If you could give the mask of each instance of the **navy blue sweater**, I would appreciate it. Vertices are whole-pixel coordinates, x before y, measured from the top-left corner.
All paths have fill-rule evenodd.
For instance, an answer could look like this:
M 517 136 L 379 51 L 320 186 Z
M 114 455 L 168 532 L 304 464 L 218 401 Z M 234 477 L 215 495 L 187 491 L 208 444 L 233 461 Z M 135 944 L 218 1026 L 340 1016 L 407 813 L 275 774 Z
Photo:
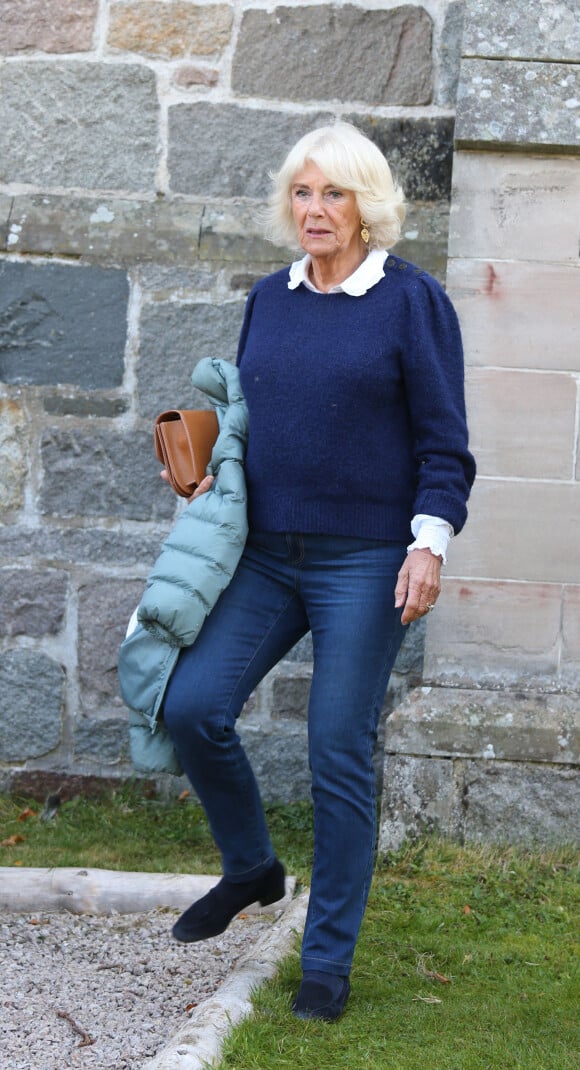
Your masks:
M 289 291 L 287 268 L 259 281 L 249 295 L 238 349 L 241 383 L 249 408 L 249 438 L 246 462 L 250 529 L 274 532 L 322 533 L 409 542 L 412 515 L 422 513 L 445 518 L 458 533 L 466 520 L 466 503 L 475 473 L 474 459 L 468 450 L 464 400 L 462 344 L 456 314 L 442 287 L 430 275 L 396 256 L 386 258 L 385 277 L 362 296 L 314 293 L 302 285 Z

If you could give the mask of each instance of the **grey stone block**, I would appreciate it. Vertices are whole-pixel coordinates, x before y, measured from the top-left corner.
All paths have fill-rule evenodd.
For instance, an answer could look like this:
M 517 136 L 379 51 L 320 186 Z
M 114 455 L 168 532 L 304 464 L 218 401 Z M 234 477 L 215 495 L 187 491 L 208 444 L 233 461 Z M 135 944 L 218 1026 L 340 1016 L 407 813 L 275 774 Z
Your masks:
M 221 266 L 198 261 L 193 264 L 176 267 L 153 264 L 139 265 L 136 275 L 146 300 L 160 302 L 169 302 L 170 300 L 199 299 L 200 291 L 213 291 L 217 287 Z
M 97 767 L 118 765 L 129 761 L 128 719 L 94 718 L 83 716 L 76 723 L 74 729 L 73 749 L 75 761 L 81 761 L 86 765 L 87 761 L 92 760 Z
M 508 148 L 579 152 L 580 66 L 572 64 L 540 63 L 478 59 L 463 60 L 458 93 L 455 136 L 458 147 L 471 148 L 499 145 L 503 151 Z
M 2 568 L 0 572 L 0 635 L 7 636 L 25 635 L 36 638 L 48 635 L 55 635 L 60 631 L 64 623 L 68 590 L 68 574 L 54 569 L 16 569 Z
M 8 241 L 9 223 L 10 215 L 12 210 L 13 198 L 4 194 L 0 194 L 0 249 L 4 251 L 8 248 Z
M 0 719 L 0 761 L 21 763 L 47 754 L 58 746 L 61 741 L 65 678 L 64 669 L 48 656 L 31 650 L 11 650 L 0 655 L 0 693 L 2 697 L 2 715 Z
M 446 281 L 449 222 L 449 203 L 444 201 L 426 203 L 422 202 L 410 204 L 403 227 L 402 236 L 395 249 L 396 254 L 428 271 L 444 285 Z
M 243 272 L 232 276 L 232 288 L 248 291 L 257 279 L 291 262 L 301 255 L 299 250 L 275 246 L 264 238 L 257 221 L 256 211 L 242 204 L 206 208 L 203 217 L 199 250 L 200 260 L 210 259 L 256 265 L 256 272 Z M 444 282 L 446 269 L 449 217 L 449 205 L 447 199 L 438 201 L 410 203 L 401 240 L 396 249 L 398 254 L 418 264 Z M 433 153 L 426 151 L 424 158 L 430 174 L 416 172 L 405 186 L 408 191 L 412 181 L 415 191 L 421 183 L 423 190 L 433 193 L 437 187 L 447 196 L 450 182 L 452 124 L 446 122 L 444 131 L 446 166 L 438 173 L 434 161 L 437 155 L 436 142 L 432 144 Z M 424 148 L 425 128 L 415 129 L 420 147 Z M 391 155 L 400 153 L 400 147 L 393 142 Z M 364 132 L 374 134 L 374 128 L 368 127 Z
M 453 106 L 456 101 L 461 58 L 464 22 L 465 4 L 464 0 L 452 0 L 447 7 L 439 49 L 439 59 L 440 63 L 439 80 L 437 95 L 437 103 L 443 106 Z M 504 0 L 503 5 L 504 12 L 506 6 Z
M 399 706 L 408 692 L 409 688 L 409 680 L 407 676 L 403 674 L 399 674 L 394 667 L 388 685 L 383 704 L 381 715 L 381 724 L 386 725 L 393 710 Z M 381 749 L 383 746 L 383 732 L 380 730 L 381 742 Z
M 346 117 L 377 145 L 386 158 L 409 201 L 440 201 L 450 197 L 453 154 L 453 136 L 454 120 L 448 117 L 420 118 L 400 118 L 368 117 L 354 112 Z
M 198 361 L 204 357 L 215 357 L 233 360 L 237 351 L 238 339 L 243 317 L 244 303 L 239 301 L 216 305 L 208 303 L 188 304 L 152 304 L 143 309 L 140 336 L 140 352 L 137 370 L 140 412 L 151 419 L 166 408 L 194 408 L 209 407 L 208 398 L 191 386 L 191 374 Z
M 0 69 L 0 181 L 34 184 L 45 188 L 70 187 L 87 189 L 152 190 L 155 185 L 158 133 L 158 104 L 155 73 L 144 65 L 121 63 L 49 62 L 35 61 L 4 64 Z
M 294 7 L 277 6 L 274 11 L 250 10 L 244 13 L 233 62 L 232 82 L 235 93 L 284 100 L 361 100 L 376 104 L 416 105 L 430 103 L 432 90 L 431 19 L 422 7 L 406 5 L 386 11 L 362 9 L 348 4 L 340 7 L 319 4 Z
M 305 721 L 307 718 L 311 679 L 310 673 L 305 675 L 300 671 L 289 674 L 288 672 L 275 676 L 272 682 L 272 716 L 273 720 L 286 719 Z
M 522 843 L 567 841 L 577 838 L 579 793 L 577 766 L 580 754 L 580 738 L 577 695 L 562 693 L 547 694 L 423 687 L 411 692 L 387 722 L 385 736 L 384 791 L 380 841 L 382 850 L 397 848 L 405 840 L 431 830 L 456 839 L 476 839 Z
M 92 393 L 83 395 L 73 395 L 69 394 L 61 394 L 43 395 L 42 402 L 44 411 L 50 415 L 98 418 L 114 418 L 120 416 L 128 410 L 129 402 L 127 398 L 98 396 Z
M 237 105 L 179 104 L 170 109 L 170 164 L 172 189 L 180 192 L 212 197 L 266 197 L 271 189 L 267 171 L 280 165 L 286 153 L 303 134 L 330 121 L 333 115 L 323 112 L 300 116 L 274 112 L 250 110 Z M 400 118 L 368 117 L 358 111 L 344 116 L 377 144 L 387 159 L 410 201 L 439 201 L 450 197 L 454 121 L 451 117 Z M 202 255 L 218 256 L 220 251 L 246 259 L 243 248 L 246 209 L 242 206 L 221 206 L 207 211 L 202 221 Z M 251 239 L 250 252 L 255 251 L 257 260 L 263 260 L 267 251 L 250 210 L 245 237 Z M 278 259 L 281 252 L 271 245 L 270 259 Z
M 144 570 L 153 564 L 168 527 L 166 523 L 157 531 L 141 533 L 135 531 L 126 533 L 108 529 L 92 528 L 86 529 L 70 527 L 38 527 L 30 528 L 24 525 L 0 525 L 0 561 L 13 562 L 19 559 L 35 560 L 39 558 L 66 565 L 73 564 L 110 564 L 128 566 L 138 565 Z
M 125 636 L 128 622 L 132 613 L 140 601 L 144 588 L 143 582 L 136 580 L 107 579 L 102 576 L 81 585 L 79 590 L 78 633 L 79 676 L 83 711 L 120 709 L 123 704 L 119 693 L 117 669 L 119 647 Z
M 466 9 L 463 48 L 464 55 L 504 58 L 536 59 L 546 61 L 567 60 L 576 64 L 580 55 L 580 25 L 577 0 L 542 0 L 540 5 L 520 0 L 469 0 Z
M 10 222 L 10 251 L 24 254 L 51 255 L 81 257 L 87 261 L 108 264 L 142 264 L 148 262 L 175 264 L 188 263 L 196 258 L 203 206 L 180 203 L 166 198 L 143 202 L 112 197 L 84 198 L 65 196 L 21 196 L 14 198 Z
M 580 783 L 577 769 L 522 763 L 502 763 L 469 762 L 465 774 L 465 799 L 466 813 L 464 826 L 465 838 L 469 840 L 504 842 L 529 845 L 538 844 L 578 843 L 580 839 Z
M 89 389 L 116 387 L 122 383 L 128 294 L 128 283 L 125 272 L 95 267 L 71 267 L 54 264 L 39 265 L 4 261 L 0 266 L 0 378 L 10 384 L 70 383 Z
M 160 466 L 154 454 L 151 432 L 138 432 L 113 434 L 109 431 L 54 428 L 44 431 L 41 441 L 41 455 L 43 478 L 40 494 L 40 512 L 44 515 L 67 517 L 84 516 L 108 516 L 136 520 L 154 521 L 174 516 L 175 496 L 159 477 Z
M 240 734 L 243 744 L 257 779 L 262 798 L 267 802 L 289 803 L 306 799 L 310 797 L 311 778 L 308 766 L 308 751 L 306 727 L 298 724 L 286 725 L 282 732 L 279 723 L 272 726 L 249 724 L 240 724 Z
M 259 685 L 253 693 L 249 697 L 243 707 L 240 715 L 242 719 L 250 718 L 255 716 L 260 717 L 261 713 L 261 707 L 262 689 Z
M 271 716 L 274 721 L 286 721 L 290 720 L 307 721 L 308 712 L 311 682 L 311 672 L 307 663 L 287 659 L 274 670 L 271 679 Z M 395 666 L 386 692 L 381 716 L 386 719 L 401 702 L 408 689 L 408 685 L 405 675 L 398 673 Z
M 425 636 L 425 620 L 419 620 L 411 624 L 408 628 L 394 665 L 394 672 L 414 678 L 420 676 L 423 662 L 423 655 Z
M 284 660 L 293 663 L 311 663 L 313 659 L 313 655 L 312 638 L 311 633 L 307 633 L 292 649 L 286 656 Z
M 171 189 L 177 192 L 213 197 L 244 197 L 263 198 L 270 190 L 268 171 L 280 165 L 289 149 L 305 133 L 329 121 L 331 116 L 328 112 L 303 115 L 246 108 L 231 104 L 211 104 L 203 103 L 173 105 L 169 110 L 169 168 Z
M 275 260 L 290 262 L 296 259 L 296 251 L 277 246 L 266 240 L 257 220 L 255 209 L 243 205 L 234 204 L 218 207 L 207 207 L 203 216 L 199 249 L 199 259 L 216 259 L 222 261 L 239 261 L 246 264 L 253 262 L 270 264 Z M 264 266 L 264 274 L 268 271 L 268 267 Z
M 233 272 L 230 277 L 230 290 L 240 292 L 247 296 L 252 288 L 259 279 L 264 277 L 265 271 L 259 271 L 253 272 L 251 271 Z M 280 270 L 288 265 L 288 260 L 284 263 L 278 263 L 269 266 L 269 270 L 273 272 L 277 270 Z
M 394 753 L 444 757 L 458 757 L 560 763 L 580 762 L 580 727 L 578 695 L 564 693 L 544 694 L 453 688 L 422 687 L 412 690 L 387 721 L 385 745 L 386 750 Z
M 0 516 L 4 516 L 11 511 L 22 508 L 24 501 L 25 482 L 27 474 L 27 416 L 20 401 L 6 398 L 0 400 Z
M 566 767 L 520 762 L 468 761 L 397 755 L 389 754 L 385 761 L 379 840 L 379 853 L 399 849 L 404 842 L 431 833 L 457 840 L 508 843 L 532 846 L 538 844 L 577 843 L 579 838 L 579 786 L 577 770 Z
M 452 760 L 425 758 L 388 754 L 385 759 L 378 849 L 380 853 L 399 849 L 406 840 L 413 840 L 427 834 L 457 835 L 460 828 L 461 805 Z
M 309 632 L 285 657 L 271 674 L 271 716 L 273 720 L 307 720 L 313 657 L 312 637 Z M 409 681 L 416 682 L 420 677 L 424 637 L 424 626 L 420 621 L 418 626 L 412 626 L 408 631 L 396 661 L 385 699 L 383 714 L 386 714 L 399 704 L 409 685 Z

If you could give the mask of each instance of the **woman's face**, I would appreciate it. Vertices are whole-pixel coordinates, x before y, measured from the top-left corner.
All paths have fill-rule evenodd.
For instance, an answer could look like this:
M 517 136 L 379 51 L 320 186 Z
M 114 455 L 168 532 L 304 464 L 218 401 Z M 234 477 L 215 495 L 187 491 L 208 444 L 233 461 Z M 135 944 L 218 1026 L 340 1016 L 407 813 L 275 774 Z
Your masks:
M 291 188 L 291 200 L 293 216 L 297 229 L 299 242 L 303 249 L 313 257 L 332 257 L 358 253 L 364 248 L 360 234 L 360 214 L 354 192 L 336 186 L 330 182 L 315 163 L 307 161 L 304 167 L 295 175 Z

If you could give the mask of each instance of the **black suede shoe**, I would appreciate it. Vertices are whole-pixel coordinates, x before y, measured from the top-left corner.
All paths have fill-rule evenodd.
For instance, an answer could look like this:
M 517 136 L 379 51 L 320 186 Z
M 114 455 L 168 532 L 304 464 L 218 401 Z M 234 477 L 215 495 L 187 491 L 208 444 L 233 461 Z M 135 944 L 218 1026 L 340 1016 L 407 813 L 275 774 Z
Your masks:
M 348 977 L 337 977 L 329 974 L 327 983 L 322 979 L 323 975 L 317 974 L 315 979 L 304 976 L 292 1007 L 292 1011 L 295 1017 L 302 1019 L 318 1019 L 326 1021 L 336 1020 L 342 1013 L 346 1004 L 350 991 L 350 983 Z
M 222 933 L 238 913 L 257 900 L 263 907 L 276 902 L 285 896 L 285 870 L 280 861 L 276 860 L 270 868 L 259 877 L 242 883 L 235 883 L 224 877 L 210 892 L 195 902 L 182 914 L 173 927 L 172 932 L 174 938 L 180 942 L 186 943 L 204 940 Z

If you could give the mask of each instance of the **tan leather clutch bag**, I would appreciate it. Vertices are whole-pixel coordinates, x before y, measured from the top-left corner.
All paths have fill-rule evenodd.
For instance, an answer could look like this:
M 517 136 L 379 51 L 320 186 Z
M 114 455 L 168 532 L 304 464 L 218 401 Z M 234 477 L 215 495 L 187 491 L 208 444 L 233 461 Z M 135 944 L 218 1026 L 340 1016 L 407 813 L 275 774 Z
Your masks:
M 170 484 L 179 496 L 190 497 L 204 476 L 219 429 L 216 413 L 212 410 L 169 410 L 160 414 L 156 419 L 154 429 L 154 439 L 156 455 L 167 470 Z

